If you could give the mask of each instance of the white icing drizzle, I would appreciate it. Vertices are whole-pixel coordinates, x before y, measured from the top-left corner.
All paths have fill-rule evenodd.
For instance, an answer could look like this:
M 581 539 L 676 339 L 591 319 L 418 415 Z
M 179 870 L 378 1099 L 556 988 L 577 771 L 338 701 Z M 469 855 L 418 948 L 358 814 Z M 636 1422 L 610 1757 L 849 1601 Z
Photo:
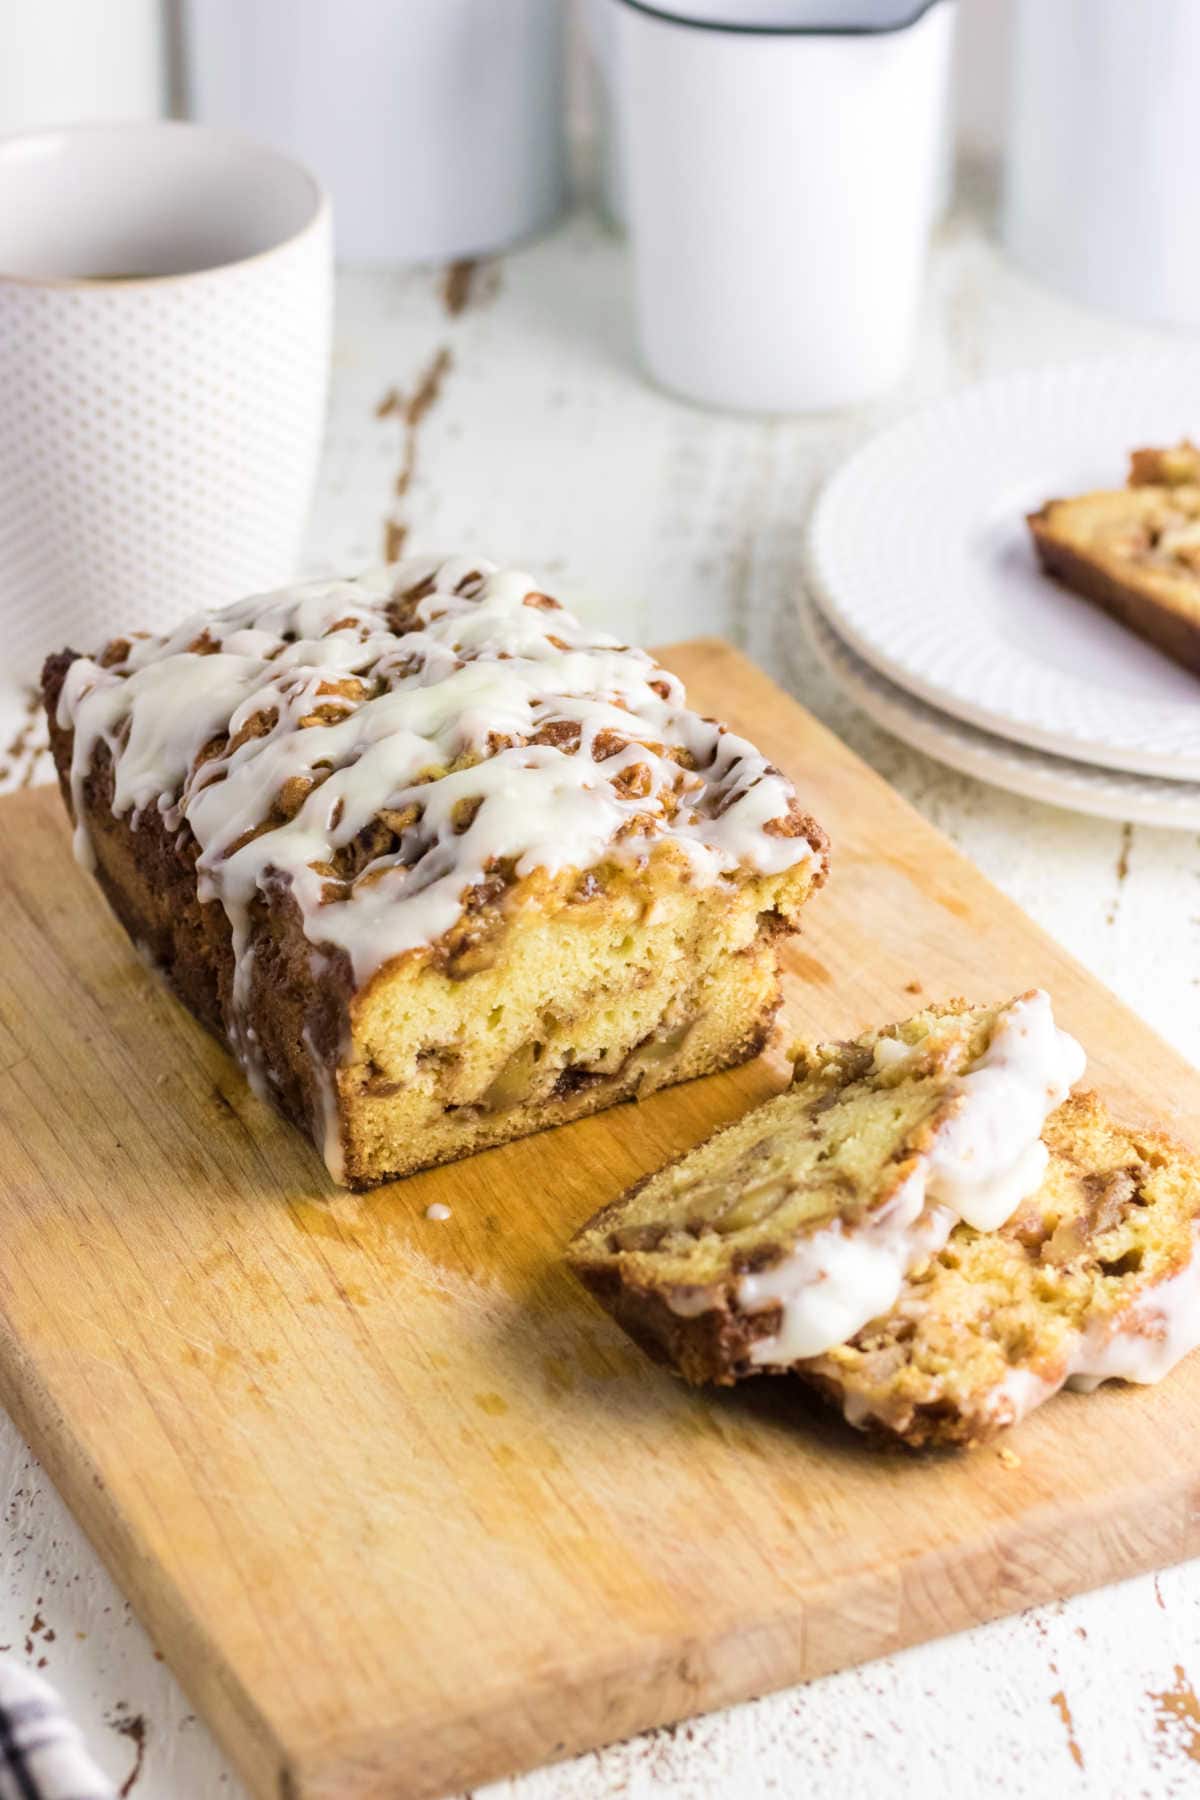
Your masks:
M 986 1408 L 987 1414 L 992 1420 L 1001 1419 L 1007 1424 L 1015 1424 L 1059 1389 L 1060 1383 L 1048 1381 L 1031 1369 L 1011 1368 L 989 1397 Z M 848 1421 L 853 1424 L 866 1423 L 872 1415 L 869 1405 L 865 1405 L 861 1418 L 851 1418 L 850 1411 L 845 1412 Z
M 435 1202 L 426 1207 L 425 1217 L 431 1221 L 440 1222 L 448 1220 L 452 1215 L 450 1207 L 444 1203 Z
M 256 1060 L 240 1021 L 249 979 L 250 905 L 269 877 L 287 881 L 310 941 L 345 952 L 358 986 L 396 956 L 436 942 L 459 918 L 471 891 L 493 874 L 591 868 L 604 858 L 638 863 L 657 845 L 670 844 L 696 883 L 715 884 L 743 867 L 768 875 L 820 860 L 821 851 L 778 826 L 794 807 L 793 788 L 746 740 L 687 709 L 682 684 L 642 652 L 583 625 L 520 572 L 464 558 L 416 559 L 354 579 L 308 583 L 192 617 L 166 637 L 136 637 L 110 666 L 82 656 L 65 673 L 57 721 L 75 730 L 71 774 L 80 860 L 93 860 L 83 817 L 83 787 L 100 743 L 111 753 L 117 815 L 158 808 L 169 829 L 188 827 L 197 841 L 199 898 L 222 903 L 231 925 L 236 967 L 229 1038 L 248 1067 Z M 351 871 L 335 860 L 387 812 L 392 834 L 376 854 L 368 842 Z
M 898 1296 L 905 1275 L 914 1264 L 943 1247 L 957 1219 L 947 1208 L 927 1204 L 925 1176 L 920 1170 L 908 1180 L 884 1215 L 853 1232 L 844 1231 L 840 1221 L 805 1238 L 784 1262 L 763 1273 L 742 1276 L 736 1293 L 742 1311 L 753 1313 L 778 1303 L 783 1311 L 777 1332 L 754 1343 L 750 1355 L 754 1363 L 785 1365 L 817 1355 L 853 1337 L 869 1320 L 889 1311 Z
M 934 1145 L 930 1168 L 930 1194 L 955 1212 L 960 1219 L 982 1232 L 996 1229 L 1010 1217 L 1017 1205 L 1040 1185 L 1048 1163 L 1048 1152 L 1039 1139 L 1043 1124 L 1084 1072 L 1086 1056 L 1076 1040 L 1055 1026 L 1050 998 L 1042 989 L 1011 1004 L 1001 1016 L 986 1053 L 960 1078 L 961 1105 Z
M 960 1219 L 980 1230 L 997 1229 L 1042 1182 L 1049 1156 L 1039 1137 L 1046 1119 L 1083 1073 L 1086 1057 L 1076 1041 L 1055 1026 L 1049 996 L 1038 989 L 1001 1010 L 986 1051 L 957 1079 L 957 1106 L 890 1204 L 850 1231 L 840 1219 L 804 1237 L 785 1260 L 764 1272 L 742 1276 L 736 1288 L 739 1307 L 750 1314 L 778 1304 L 782 1316 L 776 1333 L 755 1342 L 750 1357 L 757 1364 L 784 1365 L 825 1352 L 846 1341 L 896 1303 L 906 1274 L 918 1262 L 942 1248 Z M 876 1067 L 892 1069 L 920 1056 L 920 1048 L 881 1038 L 876 1050 Z
M 334 1181 L 340 1185 L 345 1185 L 345 1156 L 341 1114 L 333 1069 L 318 1053 L 306 1028 L 302 1035 L 314 1074 L 314 1082 L 320 1106 L 320 1150 L 327 1169 Z M 251 1047 L 245 1043 L 248 1032 L 241 1028 L 236 1039 L 231 1037 L 253 1087 L 259 1065 Z

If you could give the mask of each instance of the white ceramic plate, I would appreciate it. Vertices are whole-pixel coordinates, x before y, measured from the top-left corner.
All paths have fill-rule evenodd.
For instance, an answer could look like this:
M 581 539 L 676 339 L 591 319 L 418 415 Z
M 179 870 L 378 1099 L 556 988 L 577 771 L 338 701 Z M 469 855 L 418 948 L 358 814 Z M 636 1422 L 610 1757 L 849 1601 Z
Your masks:
M 826 485 L 809 530 L 809 569 L 815 596 L 843 639 L 893 682 L 972 725 L 1078 760 L 1175 779 L 1200 779 L 1200 682 L 1092 606 L 1040 573 L 1023 516 L 1049 498 L 1124 484 L 1129 449 L 1200 435 L 1200 351 L 1174 349 L 1026 372 L 971 387 L 885 431 L 852 457 Z
M 815 605 L 802 599 L 801 613 L 817 657 L 834 680 L 877 725 L 948 766 L 1019 794 L 1070 809 L 1109 818 L 1186 830 L 1200 830 L 1200 785 L 1121 773 L 1062 758 L 996 737 L 940 713 L 885 678 L 842 641 Z

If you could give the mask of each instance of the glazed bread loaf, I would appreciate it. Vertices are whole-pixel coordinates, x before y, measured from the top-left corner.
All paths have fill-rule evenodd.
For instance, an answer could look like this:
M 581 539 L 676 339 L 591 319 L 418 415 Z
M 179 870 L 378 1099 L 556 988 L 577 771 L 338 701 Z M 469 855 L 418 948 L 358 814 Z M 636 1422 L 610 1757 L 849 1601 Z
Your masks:
M 694 1381 L 729 1383 L 759 1371 L 790 1369 L 846 1341 L 894 1305 L 907 1272 L 943 1246 L 960 1220 L 987 1231 L 1001 1224 L 1042 1179 L 1048 1158 L 1039 1137 L 1046 1118 L 1083 1071 L 1083 1053 L 1055 1024 L 1048 996 L 1038 990 L 1002 1006 L 969 1008 L 959 1001 L 847 1043 L 818 1045 L 798 1053 L 793 1086 L 631 1191 L 582 1230 L 570 1247 L 569 1260 L 579 1277 L 644 1347 Z
M 777 946 L 826 872 L 826 841 L 785 780 L 746 740 L 687 709 L 682 684 L 649 657 L 579 623 L 526 575 L 475 561 L 418 560 L 359 579 L 308 584 L 190 619 L 169 637 L 128 636 L 91 658 L 68 651 L 48 659 L 43 682 L 53 750 L 78 847 L 127 930 L 199 1018 L 229 1043 L 256 1089 L 312 1134 L 336 1180 L 358 1187 L 407 1173 L 751 1057 L 765 1041 L 778 1001 Z
M 1168 450 L 1139 450 L 1132 454 L 1128 487 L 1050 501 L 1027 519 L 1043 569 L 1191 670 L 1200 674 L 1200 452 L 1187 441 Z

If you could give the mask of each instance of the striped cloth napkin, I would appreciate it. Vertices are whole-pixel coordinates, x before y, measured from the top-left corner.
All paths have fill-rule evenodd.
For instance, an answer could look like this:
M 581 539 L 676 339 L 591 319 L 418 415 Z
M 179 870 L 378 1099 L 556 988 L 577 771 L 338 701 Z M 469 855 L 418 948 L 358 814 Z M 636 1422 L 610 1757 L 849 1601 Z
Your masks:
M 114 1788 L 87 1754 L 80 1732 L 64 1711 L 56 1691 L 39 1676 L 10 1659 L 0 1658 L 0 1800 L 115 1800 Z

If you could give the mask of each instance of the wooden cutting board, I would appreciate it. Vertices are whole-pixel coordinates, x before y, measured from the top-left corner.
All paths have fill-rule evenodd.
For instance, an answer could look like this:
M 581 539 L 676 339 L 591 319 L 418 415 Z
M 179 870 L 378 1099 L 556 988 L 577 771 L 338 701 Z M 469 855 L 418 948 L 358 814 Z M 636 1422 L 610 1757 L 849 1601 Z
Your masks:
M 1200 1551 L 1200 1356 L 1159 1388 L 1059 1397 L 1010 1437 L 1019 1467 L 989 1451 L 923 1458 L 874 1450 L 782 1380 L 715 1396 L 690 1392 L 648 1363 L 567 1277 L 557 1258 L 569 1231 L 636 1178 L 772 1089 L 780 1068 L 765 1061 L 358 1198 L 337 1194 L 303 1140 L 251 1098 L 234 1066 L 148 975 L 74 863 L 57 794 L 41 789 L 0 803 L 0 1392 L 186 1687 L 257 1794 L 299 1800 L 437 1795 Z M 702 710 L 720 711 L 787 768 L 834 841 L 834 872 L 789 963 L 786 1025 L 841 1036 L 955 993 L 990 1001 L 1042 983 L 1091 1053 L 1091 1077 L 1128 1116 L 1160 1116 L 1200 1140 L 1200 1077 L 1002 896 L 846 748 L 725 644 L 699 641 L 666 653 Z M 425 1217 L 435 1200 L 453 1209 L 446 1223 Z

